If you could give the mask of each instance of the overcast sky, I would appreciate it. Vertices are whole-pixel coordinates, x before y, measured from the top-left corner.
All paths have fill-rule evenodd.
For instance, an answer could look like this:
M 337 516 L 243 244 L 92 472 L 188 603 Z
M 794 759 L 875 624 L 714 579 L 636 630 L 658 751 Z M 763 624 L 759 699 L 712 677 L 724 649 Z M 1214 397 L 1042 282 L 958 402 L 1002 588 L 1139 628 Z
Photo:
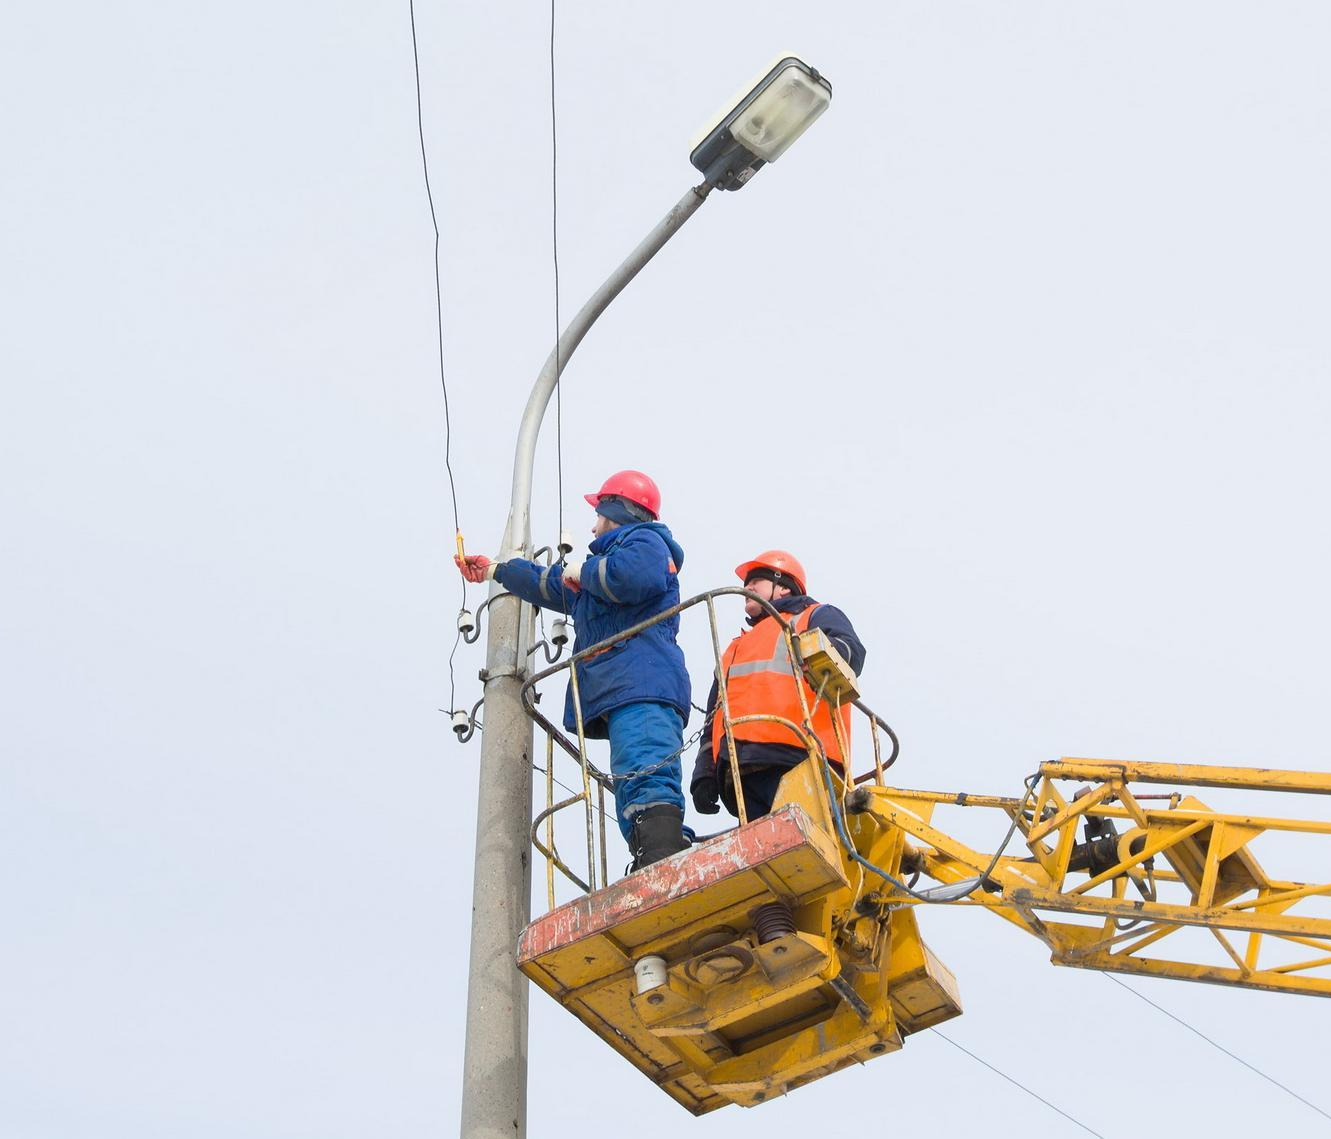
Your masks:
M 458 1123 L 478 742 L 459 747 L 443 714 L 458 598 L 436 348 L 430 220 L 421 176 L 407 4 L 226 3 L 13 5 L 0 24 L 0 380 L 0 749 L 0 1133 L 8 1139 L 448 1136 Z M 683 548 L 686 592 L 731 583 L 734 564 L 770 545 L 800 553 L 815 596 L 843 607 L 868 645 L 865 693 L 902 734 L 901 785 L 1012 794 L 1038 762 L 1065 754 L 1327 769 L 1331 247 L 1330 8 L 1320 2 L 632 4 L 561 4 L 557 39 L 560 270 L 567 316 L 694 180 L 689 139 L 777 51 L 798 50 L 835 84 L 831 111 L 740 194 L 716 194 L 598 325 L 564 375 L 565 518 L 582 537 L 592 521 L 580 495 L 621 466 L 652 472 Z M 494 550 L 503 527 L 516 421 L 554 334 L 547 5 L 419 4 L 425 124 L 440 220 L 446 355 L 461 522 L 472 551 Z M 1043 946 L 982 912 L 924 913 L 925 937 L 957 975 L 967 1013 L 946 1032 L 1108 1138 L 1176 1130 L 1312 1134 L 1326 1121 L 1095 973 L 1050 968 Z M 996 1135 L 1084 1133 L 926 1032 L 890 1056 L 750 1112 L 729 1109 L 695 1122 L 548 998 L 531 995 L 531 1135 L 766 1136 L 812 1128 Z M 1138 989 L 1327 1110 L 1324 1001 L 1134 979 Z M 539 542 L 556 536 L 554 422 L 543 440 L 534 521 Z M 1331 850 L 1311 844 L 1268 855 L 1275 876 L 1327 880 Z M 456 656 L 458 702 L 478 699 L 478 645 Z M 696 686 L 706 685 L 703 626 L 685 635 Z M 962 819 L 958 831 L 983 846 L 996 828 Z M 1279 806 L 1326 817 L 1319 801 Z

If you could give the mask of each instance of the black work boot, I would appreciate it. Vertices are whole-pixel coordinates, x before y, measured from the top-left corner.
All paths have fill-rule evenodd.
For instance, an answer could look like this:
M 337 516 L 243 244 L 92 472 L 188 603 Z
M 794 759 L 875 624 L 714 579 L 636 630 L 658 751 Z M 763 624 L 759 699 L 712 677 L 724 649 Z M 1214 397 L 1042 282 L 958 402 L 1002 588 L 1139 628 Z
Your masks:
M 680 808 L 669 805 L 657 805 L 646 808 L 633 817 L 630 846 L 634 859 L 631 869 L 636 871 L 689 847 L 690 843 L 683 834 L 683 813 Z

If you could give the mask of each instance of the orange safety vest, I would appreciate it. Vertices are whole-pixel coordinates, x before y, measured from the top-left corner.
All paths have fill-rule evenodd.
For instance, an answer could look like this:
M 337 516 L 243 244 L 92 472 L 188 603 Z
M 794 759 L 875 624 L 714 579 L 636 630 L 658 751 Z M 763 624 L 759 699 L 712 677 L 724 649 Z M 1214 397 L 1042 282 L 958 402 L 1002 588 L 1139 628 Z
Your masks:
M 803 726 L 803 710 L 796 685 L 803 684 L 806 704 L 812 709 L 816 696 L 792 663 L 781 624 L 770 616 L 732 641 L 721 660 L 732 721 L 748 715 L 778 715 Z M 802 746 L 801 739 L 783 724 L 760 720 L 734 725 L 734 736 L 737 743 L 744 741 Z M 826 700 L 819 702 L 811 717 L 813 729 L 831 761 L 842 766 L 843 758 L 832 724 L 832 706 Z M 725 753 L 722 709 L 718 695 L 712 726 L 712 750 L 714 762 L 719 762 Z M 791 624 L 794 636 L 806 630 L 817 603 L 803 610 Z M 850 705 L 840 708 L 844 738 L 850 743 Z

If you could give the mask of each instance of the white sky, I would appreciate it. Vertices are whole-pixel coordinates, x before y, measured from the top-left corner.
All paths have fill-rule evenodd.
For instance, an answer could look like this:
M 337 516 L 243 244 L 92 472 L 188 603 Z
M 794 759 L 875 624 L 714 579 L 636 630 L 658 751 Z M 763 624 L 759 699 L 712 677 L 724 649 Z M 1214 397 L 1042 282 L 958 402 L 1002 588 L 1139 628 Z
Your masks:
M 406 4 L 241 3 L 24 6 L 0 26 L 0 266 L 1 693 L 0 780 L 0 1134 L 13 1139 L 450 1135 L 458 1112 L 478 745 L 457 747 L 442 714 L 457 598 L 436 361 L 429 218 L 420 173 Z M 869 647 L 866 693 L 902 733 L 901 784 L 1011 794 L 1040 760 L 1075 754 L 1327 769 L 1328 366 L 1331 10 L 1321 3 L 1000 3 L 563 5 L 558 33 L 561 272 L 568 315 L 693 181 L 687 143 L 711 113 L 778 50 L 797 49 L 835 84 L 833 108 L 790 153 L 738 195 L 716 195 L 593 331 L 564 376 L 565 509 L 579 535 L 591 524 L 579 493 L 623 465 L 654 472 L 686 559 L 686 591 L 729 583 L 732 565 L 770 544 L 802 553 L 816 594 L 850 612 Z M 553 337 L 546 6 L 420 5 L 427 136 L 441 217 L 447 355 L 462 524 L 473 551 L 498 544 L 518 414 Z M 1094 973 L 1050 969 L 1041 945 L 981 913 L 929 912 L 925 936 L 959 977 L 967 1014 L 945 1031 L 1104 1134 L 1314 1132 L 1326 1122 Z M 532 993 L 531 1134 L 759 1135 L 823 1126 L 995 1135 L 1080 1132 L 927 1033 L 896 1054 L 749 1113 L 730 1108 L 696 1123 L 555 1005 Z M 1325 1108 L 1326 1004 L 1314 1000 L 1135 980 L 1139 989 Z M 1267 866 L 1281 877 L 1331 877 L 1331 852 L 1311 845 Z M 537 538 L 555 537 L 554 453 L 543 447 Z M 479 646 L 458 655 L 459 700 L 478 697 Z M 687 641 L 698 686 L 708 669 L 698 628 Z

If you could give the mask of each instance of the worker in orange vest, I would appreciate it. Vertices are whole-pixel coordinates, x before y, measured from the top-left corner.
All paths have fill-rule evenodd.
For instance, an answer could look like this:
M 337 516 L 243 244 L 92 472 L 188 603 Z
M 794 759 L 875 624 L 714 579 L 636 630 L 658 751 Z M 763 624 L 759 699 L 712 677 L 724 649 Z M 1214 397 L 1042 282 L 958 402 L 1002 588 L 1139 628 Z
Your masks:
M 845 761 L 832 724 L 833 710 L 826 701 L 819 701 L 790 658 L 781 626 L 758 601 L 746 599 L 745 611 L 749 628 L 732 641 L 721 658 L 732 722 L 746 715 L 776 715 L 802 725 L 806 706 L 812 710 L 812 728 L 831 762 L 841 768 Z M 807 594 L 807 578 L 802 564 L 786 550 L 768 550 L 735 568 L 744 587 L 770 603 L 797 634 L 811 628 L 822 629 L 837 651 L 857 674 L 862 670 L 866 651 L 845 613 L 833 606 L 819 603 Z M 735 725 L 734 735 L 746 812 L 750 821 L 769 812 L 784 773 L 807 758 L 806 748 L 788 727 L 768 720 Z M 717 813 L 722 802 L 731 814 L 738 816 L 723 718 L 714 679 L 707 705 L 705 726 L 690 785 L 694 807 L 703 814 Z M 840 710 L 845 738 L 849 742 L 849 707 Z M 800 703 L 799 686 L 804 688 L 804 706 Z

